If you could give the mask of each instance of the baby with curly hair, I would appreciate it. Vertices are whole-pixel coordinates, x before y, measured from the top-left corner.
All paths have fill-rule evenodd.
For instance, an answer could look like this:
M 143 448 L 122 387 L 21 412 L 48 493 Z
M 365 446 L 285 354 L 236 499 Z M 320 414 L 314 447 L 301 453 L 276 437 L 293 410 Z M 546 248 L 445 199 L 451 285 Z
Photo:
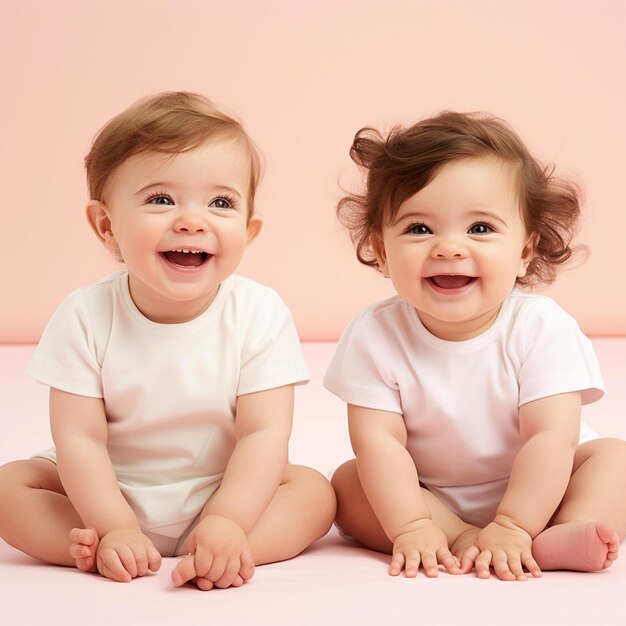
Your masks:
M 600 438 L 581 421 L 581 406 L 603 396 L 603 384 L 592 346 L 573 319 L 550 298 L 521 289 L 553 282 L 558 268 L 573 256 L 571 243 L 581 212 L 578 186 L 539 164 L 508 124 L 489 115 L 445 112 L 407 128 L 394 128 L 387 137 L 368 127 L 357 133 L 350 153 L 367 175 L 365 192 L 344 197 L 338 205 L 338 216 L 349 229 L 359 260 L 390 278 L 398 295 L 365 308 L 344 332 L 325 379 L 325 386 L 347 403 L 350 434 L 356 458 L 342 465 L 332 477 L 338 500 L 337 525 L 366 547 L 392 554 L 389 574 L 415 576 L 421 564 L 428 577 L 437 576 L 439 564 L 454 575 L 474 570 L 480 578 L 489 578 L 491 567 L 501 580 L 522 580 L 550 569 L 592 571 L 606 568 L 617 558 L 620 539 L 626 535 L 626 500 L 615 495 L 626 493 L 626 441 Z

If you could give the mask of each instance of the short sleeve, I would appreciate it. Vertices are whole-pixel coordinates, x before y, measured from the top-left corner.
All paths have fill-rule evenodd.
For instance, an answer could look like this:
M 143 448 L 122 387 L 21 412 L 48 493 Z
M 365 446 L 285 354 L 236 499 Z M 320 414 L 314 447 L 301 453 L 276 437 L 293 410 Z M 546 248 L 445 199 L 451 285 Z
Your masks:
M 600 368 L 591 342 L 580 330 L 576 321 L 556 304 L 547 298 L 541 298 L 533 308 L 528 320 L 522 325 L 523 339 L 528 347 L 519 372 L 520 405 L 538 399 L 552 395 L 580 391 L 583 404 L 594 402 L 603 396 L 604 389 Z
M 274 290 L 268 290 L 255 311 L 243 344 L 240 376 L 237 394 L 242 395 L 290 384 L 302 384 L 308 382 L 309 374 L 302 352 L 299 337 L 290 311 Z
M 388 354 L 389 342 L 385 336 L 385 330 L 370 310 L 364 310 L 348 327 L 341 336 L 334 355 L 324 379 L 324 386 L 348 404 L 403 414 L 400 392 L 391 368 L 391 360 Z
M 94 340 L 88 312 L 82 293 L 78 290 L 70 295 L 56 311 L 49 321 L 27 369 L 28 374 L 41 383 L 74 394 L 91 397 L 103 397 L 101 374 L 101 367 L 97 360 Z

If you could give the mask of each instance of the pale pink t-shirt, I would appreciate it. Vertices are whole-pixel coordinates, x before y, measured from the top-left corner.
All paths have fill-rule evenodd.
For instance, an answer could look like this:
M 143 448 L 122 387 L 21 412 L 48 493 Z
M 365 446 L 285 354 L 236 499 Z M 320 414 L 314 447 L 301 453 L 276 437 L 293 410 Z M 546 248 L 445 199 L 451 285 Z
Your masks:
M 575 320 L 549 298 L 515 290 L 503 304 L 496 321 L 484 334 L 466 341 L 454 342 L 439 339 L 428 332 L 412 307 L 397 296 L 366 308 L 343 333 L 324 381 L 325 386 L 347 403 L 402 414 L 408 431 L 407 448 L 415 463 L 420 481 L 452 510 L 470 523 L 483 526 L 491 520 L 507 486 L 513 461 L 521 446 L 518 419 L 519 407 L 529 401 L 561 393 L 580 391 L 583 403 L 591 403 L 603 396 L 603 385 L 599 368 L 590 340 L 582 334 Z M 581 441 L 596 437 L 584 424 L 581 430 Z

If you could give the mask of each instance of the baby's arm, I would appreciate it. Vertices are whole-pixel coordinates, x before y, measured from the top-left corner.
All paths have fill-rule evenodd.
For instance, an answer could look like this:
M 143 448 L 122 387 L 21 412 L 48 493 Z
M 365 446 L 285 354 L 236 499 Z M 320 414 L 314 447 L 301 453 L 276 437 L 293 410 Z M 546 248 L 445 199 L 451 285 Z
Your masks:
M 161 557 L 148 538 L 142 534 L 134 513 L 120 491 L 106 446 L 108 437 L 106 416 L 102 399 L 75 395 L 52 388 L 50 394 L 50 414 L 52 435 L 56 446 L 58 470 L 64 488 L 71 502 L 86 527 L 93 528 L 100 539 L 97 554 L 97 566 L 100 573 L 108 578 L 119 581 L 129 581 L 134 577 L 144 575 L 149 569 L 155 571 L 160 567 Z
M 406 447 L 407 433 L 402 415 L 396 413 L 349 405 L 348 410 L 350 437 L 355 454 L 359 478 L 365 493 L 383 529 L 393 544 L 393 553 L 389 573 L 396 576 L 404 569 L 406 576 L 415 576 L 421 563 L 428 577 L 438 576 L 438 563 L 443 564 L 449 573 L 459 573 L 458 563 L 450 552 L 445 534 L 432 521 L 431 513 L 422 494 L 415 465 Z
M 294 400 L 293 385 L 238 396 L 235 426 L 236 444 L 228 463 L 220 487 L 203 510 L 201 523 L 191 532 L 187 548 L 193 555 L 193 565 L 190 559 L 184 559 L 173 572 L 172 579 L 175 585 L 181 585 L 195 577 L 202 578 L 218 587 L 227 587 L 253 577 L 254 566 L 246 536 L 256 524 L 269 505 L 279 486 L 288 461 L 288 443 L 291 430 Z
M 540 576 L 541 572 L 531 554 L 532 540 L 545 528 L 560 502 L 567 488 L 572 471 L 574 455 L 578 445 L 581 400 L 578 392 L 547 397 L 525 404 L 520 408 L 519 421 L 523 445 L 515 459 L 507 489 L 497 510 L 494 520 L 478 535 L 477 542 L 481 552 L 475 561 L 477 573 L 481 577 L 489 577 L 489 565 L 492 564 L 498 577 L 505 580 L 525 579 L 522 564 L 535 576 Z

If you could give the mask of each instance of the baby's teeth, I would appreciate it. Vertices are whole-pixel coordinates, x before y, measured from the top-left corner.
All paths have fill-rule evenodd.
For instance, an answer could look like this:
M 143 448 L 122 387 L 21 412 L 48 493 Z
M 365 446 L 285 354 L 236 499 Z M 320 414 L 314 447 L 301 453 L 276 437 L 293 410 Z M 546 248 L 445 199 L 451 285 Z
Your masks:
M 186 253 L 197 254 L 202 252 L 198 250 L 179 249 L 175 250 L 173 251 L 175 252 Z

